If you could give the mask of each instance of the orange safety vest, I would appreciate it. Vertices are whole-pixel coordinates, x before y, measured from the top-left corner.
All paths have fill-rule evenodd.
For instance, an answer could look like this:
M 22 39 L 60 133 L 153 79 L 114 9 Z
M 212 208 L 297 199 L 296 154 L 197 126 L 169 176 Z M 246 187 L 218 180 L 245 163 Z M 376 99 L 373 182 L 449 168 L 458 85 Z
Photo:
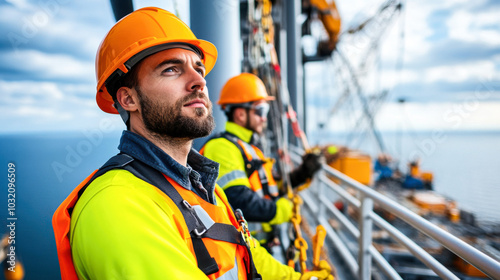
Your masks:
M 72 209 L 87 186 L 96 178 L 108 171 L 117 168 L 126 169 L 138 177 L 152 180 L 153 185 L 163 191 L 178 207 L 179 216 L 184 216 L 186 226 L 181 234 L 185 239 L 191 237 L 193 245 L 188 247 L 197 259 L 198 266 L 209 278 L 216 279 L 219 275 L 219 262 L 229 262 L 234 263 L 234 257 L 238 258 L 238 279 L 260 279 L 260 275 L 256 273 L 250 251 L 237 228 L 241 228 L 227 200 L 219 192 L 219 188 L 215 189 L 217 195 L 224 203 L 227 211 L 221 211 L 221 209 L 210 203 L 205 201 L 190 191 L 184 188 L 171 179 L 140 162 L 125 154 L 120 154 L 110 159 L 101 169 L 95 171 L 76 187 L 55 211 L 52 221 L 55 235 L 58 256 L 63 280 L 78 280 L 72 257 L 69 236 Z M 213 212 L 210 216 L 215 223 L 207 229 L 199 219 L 195 221 L 196 214 L 191 205 L 195 206 L 199 205 L 208 213 Z M 226 246 L 233 248 L 226 248 L 231 253 L 236 245 L 236 255 L 229 259 L 224 259 L 225 255 L 220 253 Z M 221 241 L 225 241 L 227 245 L 221 246 Z M 166 180 L 160 181 L 158 174 Z M 185 213 L 191 209 L 190 215 Z M 182 203 L 184 206 L 179 207 Z
M 269 198 L 277 197 L 279 194 L 277 183 L 272 175 L 273 160 L 265 157 L 262 151 L 254 145 L 247 143 L 230 133 L 226 131 L 210 140 L 222 137 L 233 143 L 241 151 L 245 164 L 245 168 L 250 184 L 250 188 L 261 197 Z M 204 147 L 203 146 L 199 153 L 203 155 Z

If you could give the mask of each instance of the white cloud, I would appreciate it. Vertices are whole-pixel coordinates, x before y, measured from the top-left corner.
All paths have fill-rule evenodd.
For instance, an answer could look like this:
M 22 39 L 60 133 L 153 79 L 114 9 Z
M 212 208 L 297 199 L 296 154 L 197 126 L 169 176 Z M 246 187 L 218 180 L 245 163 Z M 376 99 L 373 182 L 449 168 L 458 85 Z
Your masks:
M 57 118 L 59 120 L 64 120 L 71 119 L 72 117 L 69 113 L 65 112 L 57 112 L 55 111 L 51 108 L 41 108 L 34 106 L 28 106 L 24 105 L 19 107 L 15 109 L 15 112 L 12 112 L 13 117 L 25 117 L 48 118 L 53 119 Z
M 95 99 L 95 89 L 94 85 L 67 85 L 50 82 L 24 81 L 0 81 L 0 112 L 2 112 L 2 119 L 5 120 L 2 126 L 2 132 L 6 132 L 51 130 L 78 130 L 82 127 L 85 127 L 98 125 L 100 119 L 108 115 L 101 112 L 98 108 Z M 117 116 L 117 123 L 122 122 Z
M 0 81 L 0 92 L 2 92 L 1 99 L 3 104 L 15 105 L 18 104 L 32 104 L 37 102 L 37 100 L 49 100 L 53 102 L 57 102 L 63 99 L 64 93 L 60 89 L 56 83 L 46 82 L 22 81 L 10 82 L 4 81 Z
M 59 80 L 66 79 L 92 81 L 94 76 L 94 65 L 93 61 L 83 61 L 71 56 L 62 54 L 50 54 L 35 50 L 21 50 L 17 51 L 5 52 L 0 53 L 0 60 L 8 62 L 7 66 L 13 70 L 22 71 L 39 78 Z
M 43 34 L 39 37 L 47 38 L 51 38 L 51 40 L 56 40 L 71 43 L 83 51 L 83 53 L 90 57 L 94 57 L 101 41 L 105 36 L 107 29 L 102 26 L 98 28 L 97 27 L 84 22 L 74 22 L 63 19 L 55 18 L 49 27 L 43 30 Z M 111 26 L 111 20 L 110 24 L 109 29 Z
M 478 98 L 468 98 L 461 102 L 425 103 L 385 103 L 375 117 L 377 128 L 381 131 L 420 131 L 441 130 L 445 131 L 464 130 L 500 130 L 500 102 L 486 102 Z M 310 133 L 319 129 L 318 124 L 323 123 L 327 123 L 327 131 L 334 132 L 352 132 L 355 124 L 359 124 L 357 128 L 363 127 L 367 128 L 366 119 L 360 109 L 345 110 L 334 115 L 330 115 L 330 108 L 317 108 L 313 106 L 309 106 L 309 112 L 307 116 L 308 121 L 307 126 Z M 357 123 L 359 118 L 363 118 L 363 122 Z
M 6 2 L 10 3 L 16 7 L 16 8 L 21 9 L 26 9 L 30 7 L 31 7 L 31 5 L 28 1 L 24 0 L 6 0 Z
M 432 51 L 435 46 L 433 35 L 437 32 L 436 27 L 442 28 L 443 36 L 439 38 L 440 41 L 459 40 L 470 43 L 484 43 L 483 46 L 498 46 L 500 42 L 500 33 L 498 15 L 498 9 L 481 10 L 481 12 L 470 11 L 485 3 L 482 1 L 473 1 L 458 0 L 435 1 L 427 0 L 425 1 L 405 1 L 404 13 L 393 21 L 388 33 L 381 38 L 381 50 L 379 56 L 383 71 L 374 67 L 368 70 L 372 72 L 370 79 L 383 88 L 392 88 L 395 84 L 416 82 L 429 83 L 442 82 L 455 83 L 488 79 L 498 79 L 500 75 L 500 60 L 498 56 L 467 62 L 461 62 L 462 57 L 448 58 L 448 65 L 432 65 L 432 56 L 441 55 Z M 351 42 L 344 42 L 341 48 L 355 67 L 364 61 L 364 52 L 355 49 L 361 45 L 355 45 Z M 340 6 L 344 12 L 343 21 L 349 21 L 355 18 L 354 14 L 360 10 L 368 10 L 367 6 L 363 7 L 363 1 L 350 1 L 348 6 Z M 404 68 L 404 65 L 420 64 L 422 60 L 429 61 L 427 67 L 422 69 Z M 443 12 L 442 22 L 435 22 L 428 20 L 436 16 L 436 12 Z M 405 22 L 404 44 L 401 44 L 401 37 L 400 28 L 401 20 Z M 402 70 L 397 68 L 399 57 L 404 48 L 404 61 Z M 364 48 L 366 53 L 369 44 L 365 44 Z M 363 90 L 372 90 L 367 87 Z M 372 13 L 376 9 L 372 7 Z M 342 39 L 349 39 L 348 36 Z
M 381 130 L 396 130 L 400 129 L 413 130 L 430 130 L 434 129 L 447 130 L 500 130 L 500 102 L 486 102 L 476 99 L 471 98 L 462 102 L 430 103 L 407 103 L 403 104 L 389 103 L 385 105 L 377 116 L 377 124 Z
M 471 12 L 469 6 L 468 9 L 464 9 L 457 11 L 451 15 L 447 22 L 447 25 L 449 29 L 449 34 L 450 38 L 466 42 L 470 42 L 484 44 L 492 46 L 498 46 L 500 43 L 500 30 L 498 30 L 498 25 L 500 9 L 491 9 L 480 11 L 475 11 Z
M 418 81 L 421 79 L 421 73 L 413 70 L 407 69 L 393 69 L 391 70 L 385 70 L 381 76 L 381 82 L 382 88 L 392 88 L 398 84 L 410 83 Z
M 396 60 L 400 48 L 404 47 L 405 57 L 407 60 L 411 61 L 416 57 L 426 54 L 431 47 L 431 43 L 427 41 L 427 37 L 433 34 L 433 30 L 427 19 L 436 6 L 435 2 L 427 3 L 424 1 L 404 1 L 405 5 L 403 8 L 402 13 L 395 15 L 386 33 L 381 41 L 382 45 L 382 56 L 386 59 Z M 373 15 L 384 1 L 380 1 L 375 4 L 369 4 L 365 1 L 347 1 L 338 3 L 339 9 L 341 13 L 344 28 L 351 27 L 355 22 L 359 24 L 360 20 L 358 18 L 365 18 Z M 401 26 L 404 22 L 404 46 L 401 43 Z M 358 11 L 366 11 L 361 13 Z
M 418 57 L 427 53 L 431 47 L 431 45 L 426 38 L 431 35 L 433 31 L 427 20 L 433 8 L 420 1 L 407 1 L 402 15 L 405 25 L 405 46 L 404 44 L 405 52 L 405 58 L 411 61 L 413 57 Z
M 15 6 L 3 5 L 0 11 L 0 26 L 7 31 L 4 39 L 7 40 L 12 50 L 31 49 L 48 50 L 52 52 L 57 49 L 61 53 L 70 53 L 76 56 L 85 56 L 92 59 L 101 40 L 112 25 L 114 21 L 109 3 L 95 0 L 82 2 L 66 1 L 36 1 L 32 3 L 20 4 Z
M 422 76 L 424 82 L 434 82 L 438 81 L 457 82 L 461 82 L 469 80 L 478 80 L 490 78 L 493 72 L 498 74 L 495 63 L 491 61 L 474 61 L 472 62 L 459 64 L 459 65 L 446 66 L 441 66 L 431 67 L 425 70 Z

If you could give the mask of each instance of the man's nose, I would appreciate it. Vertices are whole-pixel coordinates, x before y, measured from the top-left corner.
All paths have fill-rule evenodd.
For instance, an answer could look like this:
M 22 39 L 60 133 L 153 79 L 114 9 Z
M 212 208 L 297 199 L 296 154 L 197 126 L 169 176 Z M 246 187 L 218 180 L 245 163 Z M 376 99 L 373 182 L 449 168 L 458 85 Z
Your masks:
M 192 91 L 196 89 L 201 91 L 204 90 L 204 89 L 206 85 L 206 81 L 204 77 L 199 73 L 197 69 L 191 68 L 189 68 L 190 81 L 187 83 L 188 91 Z

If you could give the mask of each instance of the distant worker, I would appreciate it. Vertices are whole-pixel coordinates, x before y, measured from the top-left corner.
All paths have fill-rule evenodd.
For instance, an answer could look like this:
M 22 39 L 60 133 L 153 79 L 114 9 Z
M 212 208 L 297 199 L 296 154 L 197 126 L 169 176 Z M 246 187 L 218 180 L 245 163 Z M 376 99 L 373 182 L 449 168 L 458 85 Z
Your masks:
M 223 133 L 209 140 L 202 149 L 203 155 L 221 164 L 217 182 L 224 190 L 230 203 L 234 209 L 241 209 L 249 222 L 263 222 L 273 225 L 284 223 L 290 220 L 292 213 L 292 204 L 287 198 L 279 197 L 278 185 L 273 175 L 273 160 L 264 156 L 256 141 L 263 132 L 270 106 L 268 102 L 274 100 L 274 97 L 268 95 L 264 84 L 255 74 L 243 73 L 228 80 L 222 89 L 218 103 L 226 115 L 228 120 Z M 321 156 L 313 153 L 308 153 L 303 158 L 302 164 L 290 174 L 291 186 L 297 187 L 313 176 L 321 167 Z M 270 237 L 262 243 L 271 242 Z M 271 232 L 270 228 L 266 228 L 264 232 Z M 267 239 L 257 236 L 260 240 Z
M 424 190 L 433 190 L 432 182 L 433 180 L 433 174 L 430 172 L 420 172 L 420 159 L 415 159 L 417 160 L 410 161 L 408 164 L 409 173 L 405 176 L 402 184 L 403 188 L 409 189 Z
M 377 183 L 383 183 L 393 178 L 393 173 L 394 173 L 390 166 L 392 159 L 390 155 L 383 153 L 378 155 L 377 159 L 375 162 L 374 171 L 379 174 L 378 175 L 377 179 Z
M 253 263 L 265 279 L 308 279 L 326 272 L 318 271 L 302 275 L 276 261 L 269 253 L 250 238 L 241 216 L 235 216 L 222 189 L 216 186 L 218 164 L 202 156 L 191 147 L 193 139 L 209 135 L 215 126 L 204 76 L 214 67 L 218 51 L 210 42 L 199 40 L 186 25 L 171 13 L 158 8 L 149 7 L 135 11 L 116 23 L 101 43 L 96 60 L 97 84 L 97 103 L 104 112 L 121 115 L 128 129 L 122 134 L 119 146 L 120 154 L 114 157 L 80 184 L 59 207 L 53 217 L 53 223 L 62 279 L 260 279 Z

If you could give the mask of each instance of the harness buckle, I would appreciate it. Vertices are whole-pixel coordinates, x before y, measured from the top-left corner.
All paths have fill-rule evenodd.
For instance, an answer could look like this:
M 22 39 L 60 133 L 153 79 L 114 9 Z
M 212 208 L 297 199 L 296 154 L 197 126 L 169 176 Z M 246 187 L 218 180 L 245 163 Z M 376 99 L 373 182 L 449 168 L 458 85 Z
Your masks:
M 204 229 L 200 232 L 199 233 L 198 228 L 195 228 L 193 231 L 195 235 L 199 238 L 201 238 L 201 237 L 207 230 L 208 229 Z
M 191 210 L 192 208 L 192 207 L 189 203 L 188 201 L 184 200 L 182 202 L 186 208 Z

